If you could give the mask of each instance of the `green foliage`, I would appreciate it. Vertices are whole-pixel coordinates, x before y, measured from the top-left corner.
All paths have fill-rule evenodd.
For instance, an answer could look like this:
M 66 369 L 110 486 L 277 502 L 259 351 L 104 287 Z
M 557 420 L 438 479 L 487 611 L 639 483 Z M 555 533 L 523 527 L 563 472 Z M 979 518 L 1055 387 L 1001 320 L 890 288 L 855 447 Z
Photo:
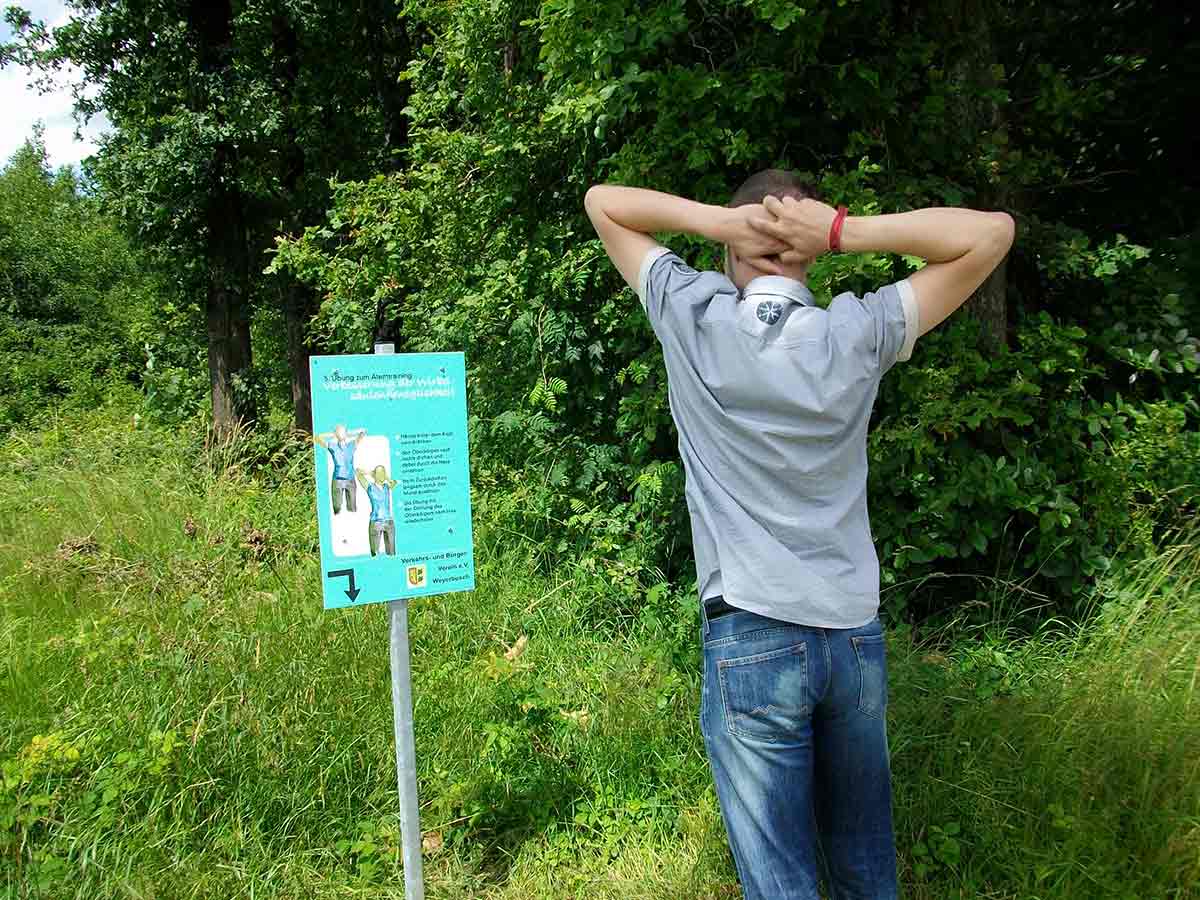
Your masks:
M 978 4 L 978 8 L 912 11 L 878 0 L 824 5 L 776 0 L 548 2 L 474 0 L 453 4 L 366 5 L 350 16 L 329 5 L 247 5 L 209 32 L 152 3 L 146 24 L 119 4 L 96 4 L 95 16 L 50 33 L 13 12 L 18 39 L 5 56 L 35 65 L 83 59 L 100 93 L 83 111 L 105 106 L 119 128 L 96 164 L 106 200 L 172 268 L 171 299 L 141 308 L 133 329 L 153 418 L 183 422 L 202 408 L 201 300 L 233 282 L 252 306 L 255 356 L 229 385 L 247 403 L 286 396 L 296 334 L 291 289 L 298 278 L 320 299 L 308 335 L 332 351 L 364 351 L 380 326 L 396 331 L 401 351 L 463 349 L 470 368 L 474 477 L 488 514 L 542 548 L 542 565 L 568 558 L 633 590 L 664 580 L 678 588 L 691 583 L 687 515 L 661 356 L 640 308 L 608 262 L 583 215 L 581 197 L 596 180 L 648 185 L 719 204 L 750 170 L 777 165 L 807 172 L 829 198 L 865 215 L 931 204 L 1005 206 L 1017 212 L 1021 233 L 1007 269 L 1006 346 L 970 329 L 968 312 L 919 341 L 915 358 L 885 378 L 870 448 L 873 523 L 892 609 L 934 613 L 956 605 L 955 575 L 1077 608 L 1115 554 L 1144 552 L 1159 530 L 1194 510 L 1200 310 L 1190 155 L 1175 126 L 1193 88 L 1149 59 L 1173 40 L 1169 27 L 1126 6 Z M 919 266 L 919 260 L 870 254 L 822 257 L 808 276 L 820 303 L 842 290 L 868 291 Z M 1118 138 L 1152 147 L 1157 166 L 1186 172 L 1166 184 L 1154 171 L 1127 172 Z M 35 409 L 59 363 L 26 366 L 18 402 Z M 719 266 L 719 248 L 675 235 L 668 242 L 699 267 Z M 77 261 L 60 255 L 25 280 L 41 284 L 56 265 L 78 281 Z M 9 344 L 46 337 L 21 320 L 4 333 Z M 403 157 L 380 153 L 403 119 Z M 154 27 L 156 47 L 117 39 Z M 277 232 L 265 278 L 252 277 Z M 1125 129 L 1146 107 L 1146 125 L 1132 138 Z M 1073 42 L 1047 41 L 1052 29 L 1068 29 Z M 85 355 L 77 380 L 100 364 Z
M 992 356 L 979 352 L 972 322 L 961 321 L 925 337 L 923 352 L 883 381 L 877 424 L 870 437 L 872 519 L 887 583 L 926 577 L 933 562 L 941 572 L 1000 574 L 1034 591 L 1079 603 L 1093 579 L 1106 570 L 1115 552 L 1133 556 L 1150 549 L 1156 527 L 1187 520 L 1200 500 L 1200 434 L 1186 428 L 1189 406 L 1166 401 L 1146 402 L 1106 393 L 1103 385 L 1112 378 L 1103 351 L 1080 326 L 1058 324 L 1044 311 L 1020 325 L 1015 350 Z M 921 603 L 926 610 L 952 605 L 957 585 L 925 583 Z
M 223 429 L 238 417 L 255 417 L 267 399 L 290 402 L 290 359 L 305 356 L 304 326 L 312 299 L 291 280 L 263 276 L 264 254 L 274 236 L 318 220 L 327 203 L 330 176 L 363 177 L 378 168 L 393 168 L 408 136 L 403 114 L 409 86 L 397 76 L 409 59 L 414 38 L 391 0 L 367 0 L 351 7 L 329 0 L 296 0 L 191 6 L 159 1 L 132 6 L 117 0 L 70 0 L 63 21 L 49 26 L 18 7 L 5 10 L 13 41 L 0 45 L 0 62 L 26 65 L 48 84 L 65 65 L 76 73 L 75 110 L 84 119 L 103 112 L 113 127 L 88 165 L 99 199 L 165 275 L 172 299 L 153 335 L 144 336 L 157 368 L 147 371 L 153 410 L 169 420 L 187 417 L 197 405 L 194 379 L 211 379 L 214 422 Z M 263 318 L 293 316 L 280 341 L 261 335 Z M 206 346 L 214 363 L 207 373 L 195 348 Z M 260 328 L 258 361 L 252 351 L 252 323 Z
M 917 879 L 924 880 L 932 870 L 941 867 L 953 874 L 961 860 L 960 828 L 958 822 L 949 822 L 944 825 L 931 825 L 927 840 L 918 842 L 913 845 L 912 854 L 914 858 L 913 871 Z
M 162 331 L 155 329 L 153 334 L 147 334 L 143 344 L 145 359 L 140 377 L 145 397 L 145 408 L 152 417 L 160 421 L 178 423 L 191 419 L 198 411 L 207 407 L 208 381 L 205 363 L 194 342 L 169 329 Z M 174 311 L 170 303 L 164 311 L 169 317 Z
M 114 223 L 99 212 L 93 199 L 82 192 L 71 169 L 49 172 L 40 133 L 35 133 L 0 171 L 0 380 L 6 387 L 0 398 L 0 430 L 27 424 L 48 412 L 65 407 L 94 407 L 136 379 L 140 353 L 137 342 L 140 321 L 154 307 L 154 286 Z
M 957 594 L 928 581 L 938 572 L 1020 584 L 1036 596 L 1075 606 L 1115 553 L 1149 548 L 1155 528 L 1189 513 L 1198 413 L 1194 398 L 1199 307 L 1188 269 L 1200 261 L 1188 243 L 1155 235 L 1156 243 L 1079 227 L 1058 185 L 1067 175 L 1058 137 L 1086 127 L 1075 103 L 1099 115 L 1106 90 L 1083 74 L 1054 67 L 1008 75 L 1017 37 L 1033 27 L 998 6 L 987 11 L 988 44 L 964 20 L 919 21 L 913 32 L 887 4 L 612 2 L 601 4 L 500 2 L 407 7 L 441 36 L 409 66 L 413 141 L 405 173 L 336 185 L 328 222 L 278 246 L 272 267 L 306 278 L 324 297 L 314 325 L 333 348 L 363 351 L 379 311 L 399 324 L 404 350 L 464 349 L 471 370 L 473 477 L 508 528 L 620 580 L 690 582 L 686 513 L 660 352 L 636 301 L 607 262 L 583 215 L 581 197 L 596 180 L 642 184 L 720 203 L 746 172 L 773 164 L 809 171 L 829 198 L 865 215 L 920 205 L 989 203 L 991 197 L 1022 195 L 1022 230 L 1010 271 L 1012 341 L 1004 353 L 989 350 L 964 315 L 918 342 L 915 358 L 885 378 L 870 446 L 872 519 L 887 584 L 908 587 L 888 596 L 898 611 L 915 583 L 925 592 L 912 613 L 953 607 Z M 901 276 L 919 261 L 872 254 L 822 257 L 808 278 L 820 303 L 842 290 L 866 291 Z M 719 249 L 685 237 L 669 242 L 700 267 L 719 267 Z M 1017 102 L 1024 111 L 997 129 L 975 113 Z M 1132 83 L 1143 71 L 1131 62 L 1112 65 Z

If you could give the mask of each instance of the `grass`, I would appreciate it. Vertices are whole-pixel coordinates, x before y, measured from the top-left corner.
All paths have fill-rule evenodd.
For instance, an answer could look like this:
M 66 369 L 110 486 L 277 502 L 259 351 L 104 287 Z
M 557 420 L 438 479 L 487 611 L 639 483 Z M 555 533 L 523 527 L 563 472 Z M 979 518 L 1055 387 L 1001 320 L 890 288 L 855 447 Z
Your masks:
M 103 411 L 6 440 L 0 459 L 11 475 L 0 486 L 0 896 L 15 898 L 395 898 L 401 895 L 384 607 L 329 612 L 320 609 L 308 456 L 285 452 L 253 477 L 233 449 L 207 447 L 189 434 L 156 431 Z M 694 602 L 658 588 L 632 598 L 604 578 L 567 564 L 547 573 L 535 548 L 481 522 L 477 528 L 477 590 L 414 603 L 411 616 L 417 751 L 428 897 L 435 898 L 738 898 L 697 724 L 699 664 Z M 892 737 L 899 861 L 906 897 L 1191 898 L 1200 879 L 1200 612 L 1196 542 L 1178 536 L 1154 559 L 1104 584 L 1087 627 L 1051 622 L 1037 635 L 890 632 Z

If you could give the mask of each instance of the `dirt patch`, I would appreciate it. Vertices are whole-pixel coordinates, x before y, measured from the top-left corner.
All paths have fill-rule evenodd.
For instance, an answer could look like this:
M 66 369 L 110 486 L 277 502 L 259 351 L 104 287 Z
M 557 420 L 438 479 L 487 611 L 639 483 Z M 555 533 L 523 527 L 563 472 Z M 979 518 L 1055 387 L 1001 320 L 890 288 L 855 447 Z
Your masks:
M 96 556 L 100 551 L 100 544 L 89 534 L 88 536 L 64 539 L 57 547 L 55 553 L 56 558 L 60 560 L 70 560 L 80 556 Z

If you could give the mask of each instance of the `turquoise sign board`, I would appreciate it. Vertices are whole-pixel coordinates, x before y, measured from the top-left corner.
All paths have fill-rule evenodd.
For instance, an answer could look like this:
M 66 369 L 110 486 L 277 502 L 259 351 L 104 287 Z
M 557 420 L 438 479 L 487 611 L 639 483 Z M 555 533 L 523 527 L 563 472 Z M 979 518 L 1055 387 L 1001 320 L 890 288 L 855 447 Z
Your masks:
M 317 503 L 324 607 L 337 608 L 471 589 L 475 586 L 470 500 L 464 357 L 462 353 L 313 356 L 310 361 Z

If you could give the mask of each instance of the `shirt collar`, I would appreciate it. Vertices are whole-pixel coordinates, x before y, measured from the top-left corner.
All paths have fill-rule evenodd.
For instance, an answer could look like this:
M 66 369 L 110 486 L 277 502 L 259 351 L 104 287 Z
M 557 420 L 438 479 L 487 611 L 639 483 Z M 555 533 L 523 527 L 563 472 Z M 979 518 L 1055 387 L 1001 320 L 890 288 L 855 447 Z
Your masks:
M 804 306 L 815 306 L 813 294 L 803 282 L 785 276 L 761 275 L 754 278 L 748 283 L 742 293 L 742 300 L 754 300 L 759 302 L 769 299 L 792 301 Z

